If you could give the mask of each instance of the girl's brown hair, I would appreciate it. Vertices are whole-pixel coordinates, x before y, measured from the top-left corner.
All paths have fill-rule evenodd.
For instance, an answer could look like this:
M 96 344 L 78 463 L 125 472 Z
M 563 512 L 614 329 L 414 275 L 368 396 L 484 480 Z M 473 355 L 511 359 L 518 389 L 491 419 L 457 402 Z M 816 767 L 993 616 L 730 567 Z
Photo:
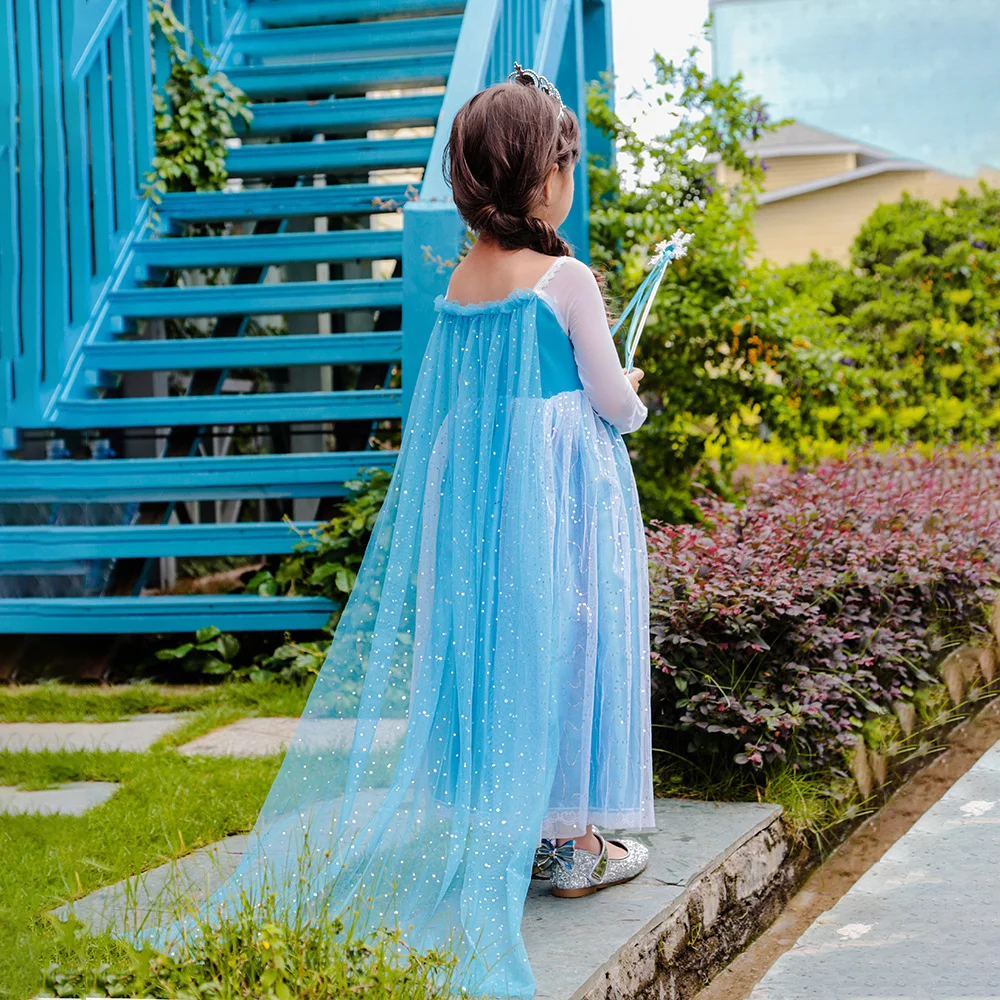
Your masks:
M 572 169 L 581 154 L 580 124 L 571 109 L 561 108 L 559 100 L 522 76 L 514 82 L 497 84 L 476 94 L 461 107 L 454 118 L 444 160 L 444 170 L 460 215 L 473 232 L 494 240 L 501 248 L 509 250 L 529 248 L 550 256 L 573 255 L 570 247 L 548 223 L 530 214 L 542 197 L 547 174 L 556 163 L 561 170 Z

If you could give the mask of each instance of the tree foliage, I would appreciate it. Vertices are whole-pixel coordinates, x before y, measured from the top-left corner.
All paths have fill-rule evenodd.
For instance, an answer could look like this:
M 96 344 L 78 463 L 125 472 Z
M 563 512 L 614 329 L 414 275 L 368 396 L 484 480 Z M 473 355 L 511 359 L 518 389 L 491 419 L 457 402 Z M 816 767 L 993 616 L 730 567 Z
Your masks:
M 605 274 L 612 302 L 625 303 L 643 278 L 651 247 L 678 228 L 695 234 L 687 257 L 669 267 L 649 316 L 635 362 L 645 373 L 640 391 L 651 412 L 644 426 L 628 436 L 645 514 L 674 521 L 692 518 L 692 477 L 711 489 L 721 489 L 730 465 L 728 444 L 735 438 L 754 434 L 774 401 L 780 380 L 776 362 L 784 332 L 747 261 L 753 248 L 752 217 L 764 175 L 762 165 L 743 148 L 764 133 L 784 124 L 770 120 L 760 99 L 745 92 L 739 76 L 727 82 L 711 78 L 697 66 L 697 48 L 679 64 L 654 56 L 655 78 L 641 95 L 650 106 L 675 106 L 679 115 L 675 129 L 647 144 L 614 110 L 607 85 L 593 87 L 588 102 L 589 125 L 613 136 L 619 150 L 613 166 L 594 162 L 590 167 L 592 259 Z M 719 162 L 736 178 L 727 186 L 715 179 Z M 710 448 L 723 457 L 717 467 L 705 459 Z

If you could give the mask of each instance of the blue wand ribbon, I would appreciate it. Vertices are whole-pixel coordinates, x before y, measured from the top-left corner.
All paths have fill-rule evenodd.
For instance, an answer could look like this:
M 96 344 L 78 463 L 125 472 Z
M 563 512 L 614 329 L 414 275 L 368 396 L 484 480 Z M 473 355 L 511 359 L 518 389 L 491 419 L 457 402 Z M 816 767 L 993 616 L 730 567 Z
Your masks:
M 631 371 L 636 348 L 654 299 L 669 263 L 687 255 L 687 247 L 693 236 L 678 229 L 670 238 L 657 244 L 655 256 L 650 261 L 650 270 L 611 330 L 612 336 L 616 335 L 627 318 L 631 317 L 625 343 L 626 358 L 625 363 L 625 371 Z

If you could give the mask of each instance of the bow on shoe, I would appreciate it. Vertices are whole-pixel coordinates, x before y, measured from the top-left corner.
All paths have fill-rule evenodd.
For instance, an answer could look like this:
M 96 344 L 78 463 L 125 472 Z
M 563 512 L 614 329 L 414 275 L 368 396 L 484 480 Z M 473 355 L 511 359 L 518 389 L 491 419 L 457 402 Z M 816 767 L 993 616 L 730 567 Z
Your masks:
M 558 847 L 550 839 L 543 839 L 541 845 L 536 849 L 535 860 L 535 866 L 539 871 L 544 872 L 552 868 L 555 864 L 559 864 L 565 871 L 570 871 L 573 866 L 574 843 L 570 841 Z

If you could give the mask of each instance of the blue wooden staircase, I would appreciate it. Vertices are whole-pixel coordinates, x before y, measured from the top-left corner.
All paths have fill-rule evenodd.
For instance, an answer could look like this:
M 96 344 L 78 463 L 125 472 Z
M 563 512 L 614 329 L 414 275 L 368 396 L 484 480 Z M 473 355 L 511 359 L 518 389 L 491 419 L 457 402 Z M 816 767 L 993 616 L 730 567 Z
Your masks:
M 217 55 L 219 66 L 252 100 L 253 119 L 227 154 L 227 191 L 167 194 L 155 220 L 138 190 L 153 153 L 148 14 L 138 0 L 59 0 L 41 11 L 26 0 L 0 0 L 0 30 L 12 43 L 0 56 L 0 123 L 17 121 L 0 138 L 0 285 L 18 292 L 0 307 L 0 631 L 8 634 L 170 632 L 215 625 L 228 631 L 319 628 L 336 606 L 322 598 L 147 593 L 162 560 L 185 556 L 265 556 L 290 552 L 298 537 L 280 518 L 287 513 L 305 529 L 363 468 L 392 469 L 411 386 L 433 319 L 431 304 L 448 280 L 440 261 L 455 257 L 463 231 L 440 172 L 444 140 L 456 109 L 477 89 L 504 77 L 515 59 L 555 78 L 568 104 L 582 108 L 584 83 L 611 66 L 607 4 L 573 0 L 175 0 L 174 11 Z M 586 258 L 586 177 L 580 167 L 578 209 L 566 225 L 566 234 Z

